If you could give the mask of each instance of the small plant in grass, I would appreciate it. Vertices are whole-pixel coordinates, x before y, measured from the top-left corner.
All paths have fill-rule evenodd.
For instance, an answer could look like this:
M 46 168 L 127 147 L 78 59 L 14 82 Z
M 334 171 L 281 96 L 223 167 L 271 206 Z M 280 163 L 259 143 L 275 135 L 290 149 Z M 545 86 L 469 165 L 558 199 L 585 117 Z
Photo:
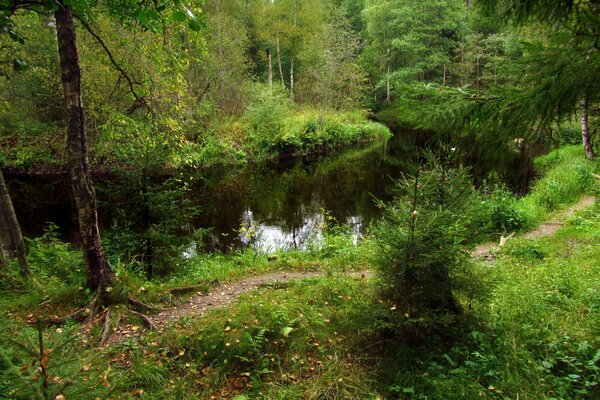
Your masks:
M 87 399 L 106 398 L 115 382 L 110 374 L 110 369 L 93 356 L 89 357 L 81 354 L 82 337 L 78 332 L 78 327 L 74 325 L 66 326 L 52 331 L 43 329 L 40 321 L 34 329 L 23 329 L 20 334 L 12 334 L 13 338 L 3 334 L 3 345 L 0 353 L 0 398 L 45 400 L 52 399 Z
M 433 332 L 441 332 L 455 324 L 462 310 L 455 295 L 462 267 L 469 262 L 469 254 L 466 247 L 472 224 L 470 211 L 477 197 L 465 168 L 452 168 L 452 155 L 437 159 L 429 154 L 426 162 L 418 166 L 413 174 L 404 177 L 397 185 L 398 195 L 391 203 L 381 204 L 385 211 L 383 220 L 375 229 L 375 239 L 379 249 L 376 260 L 382 282 L 382 296 L 389 305 L 389 318 L 394 329 L 415 339 L 420 339 Z

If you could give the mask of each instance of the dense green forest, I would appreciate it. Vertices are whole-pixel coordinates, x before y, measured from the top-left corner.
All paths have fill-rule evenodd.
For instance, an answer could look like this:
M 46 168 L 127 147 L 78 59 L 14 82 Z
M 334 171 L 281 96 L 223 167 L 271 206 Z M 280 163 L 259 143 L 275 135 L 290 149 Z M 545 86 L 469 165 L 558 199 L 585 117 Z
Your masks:
M 600 144 L 600 2 L 593 0 L 241 0 L 169 1 L 0 0 L 0 399 L 600 399 L 600 231 L 600 165 L 596 157 Z

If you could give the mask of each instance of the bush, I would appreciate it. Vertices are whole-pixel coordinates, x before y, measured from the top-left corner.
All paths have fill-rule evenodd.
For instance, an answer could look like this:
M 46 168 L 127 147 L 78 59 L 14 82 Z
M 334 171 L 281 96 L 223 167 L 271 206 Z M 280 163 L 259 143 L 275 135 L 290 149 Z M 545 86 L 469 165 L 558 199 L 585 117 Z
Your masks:
M 85 268 L 82 256 L 82 252 L 73 250 L 70 245 L 59 240 L 57 226 L 52 224 L 48 224 L 43 235 L 39 238 L 28 240 L 29 255 L 28 256 L 32 273 L 41 281 L 46 282 L 54 280 L 73 286 L 83 285 L 85 274 Z M 51 286 L 48 282 L 46 286 Z
M 504 186 L 496 186 L 484 202 L 485 214 L 482 218 L 487 226 L 484 228 L 493 235 L 526 230 L 532 226 L 533 222 L 527 212 L 520 207 L 518 198 L 513 194 Z
M 277 87 L 273 88 L 263 87 L 259 87 L 255 101 L 246 109 L 243 118 L 250 128 L 252 141 L 259 150 L 267 153 L 278 150 L 281 135 L 283 131 L 284 119 L 291 114 L 291 103 L 286 93 Z

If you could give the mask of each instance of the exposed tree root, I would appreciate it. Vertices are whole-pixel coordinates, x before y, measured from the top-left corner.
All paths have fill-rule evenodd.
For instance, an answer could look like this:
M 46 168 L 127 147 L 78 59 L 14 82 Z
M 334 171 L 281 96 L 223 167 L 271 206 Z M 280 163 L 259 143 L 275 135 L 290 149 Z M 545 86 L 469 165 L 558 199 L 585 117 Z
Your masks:
M 131 309 L 127 308 L 128 311 L 139 318 L 149 330 L 156 330 L 156 327 L 154 323 L 145 315 L 141 313 Z
M 102 330 L 98 345 L 102 346 L 107 343 L 112 334 L 120 324 L 122 320 L 121 312 L 119 311 L 121 306 L 129 313 L 139 319 L 150 330 L 157 329 L 154 324 L 142 311 L 146 310 L 153 311 L 161 310 L 161 308 L 152 306 L 132 298 L 128 298 L 119 304 L 103 305 L 98 295 L 87 305 L 63 317 L 46 319 L 39 322 L 46 326 L 61 325 L 70 320 L 81 322 L 86 321 L 86 325 L 93 325 L 96 316 L 103 313 L 101 318 L 102 324 Z M 37 323 L 37 321 L 30 321 L 30 323 Z
M 49 326 L 60 325 L 64 324 L 69 320 L 73 320 L 79 322 L 83 321 L 88 316 L 90 312 L 90 308 L 87 306 L 79 309 L 74 312 L 63 317 L 57 318 L 53 318 L 42 320 L 40 321 L 43 326 Z M 30 321 L 30 323 L 37 323 L 37 321 Z
M 140 311 L 144 310 L 149 311 L 163 311 L 164 309 L 155 306 L 149 305 L 138 300 L 133 298 L 127 298 L 127 303 L 136 309 Z
M 116 307 L 112 308 L 111 306 L 106 312 L 104 318 L 104 324 L 102 332 L 100 341 L 98 343 L 99 346 L 103 346 L 106 342 L 106 341 L 110 336 L 112 332 L 113 326 L 111 315 L 113 313 L 113 309 L 116 315 L 114 318 L 115 321 L 114 326 L 117 327 L 120 323 L 121 317 L 120 313 Z

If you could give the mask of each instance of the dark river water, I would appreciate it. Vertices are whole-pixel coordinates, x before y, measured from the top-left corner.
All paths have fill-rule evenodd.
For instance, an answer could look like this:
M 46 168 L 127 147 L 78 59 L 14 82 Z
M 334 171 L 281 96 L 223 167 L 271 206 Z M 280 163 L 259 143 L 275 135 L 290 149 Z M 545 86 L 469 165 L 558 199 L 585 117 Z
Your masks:
M 172 241 L 174 237 L 181 239 L 184 256 L 200 251 L 226 251 L 250 245 L 267 253 L 282 248 L 301 248 L 319 241 L 325 226 L 339 225 L 351 231 L 356 241 L 381 214 L 373 199 L 389 200 L 393 194 L 394 180 L 399 178 L 415 157 L 415 134 L 398 135 L 389 141 L 368 144 L 332 154 L 250 165 L 243 168 L 212 167 L 171 182 L 171 186 L 155 179 L 148 190 L 146 208 L 141 205 L 139 178 L 136 174 L 131 182 L 117 178 L 96 177 L 102 231 L 108 232 L 108 239 L 122 247 L 133 237 L 113 235 L 111 240 L 110 232 L 153 232 L 152 240 Z M 16 211 L 25 235 L 31 237 L 40 236 L 48 223 L 56 224 L 61 239 L 77 244 L 77 230 L 66 179 L 46 179 L 8 175 L 9 185 Z M 531 175 L 531 157 L 536 151 L 494 148 L 483 151 L 475 142 L 461 144 L 465 163 L 471 166 L 476 185 L 501 181 L 517 192 L 525 192 Z M 185 194 L 170 189 L 181 184 L 181 179 L 187 180 Z

